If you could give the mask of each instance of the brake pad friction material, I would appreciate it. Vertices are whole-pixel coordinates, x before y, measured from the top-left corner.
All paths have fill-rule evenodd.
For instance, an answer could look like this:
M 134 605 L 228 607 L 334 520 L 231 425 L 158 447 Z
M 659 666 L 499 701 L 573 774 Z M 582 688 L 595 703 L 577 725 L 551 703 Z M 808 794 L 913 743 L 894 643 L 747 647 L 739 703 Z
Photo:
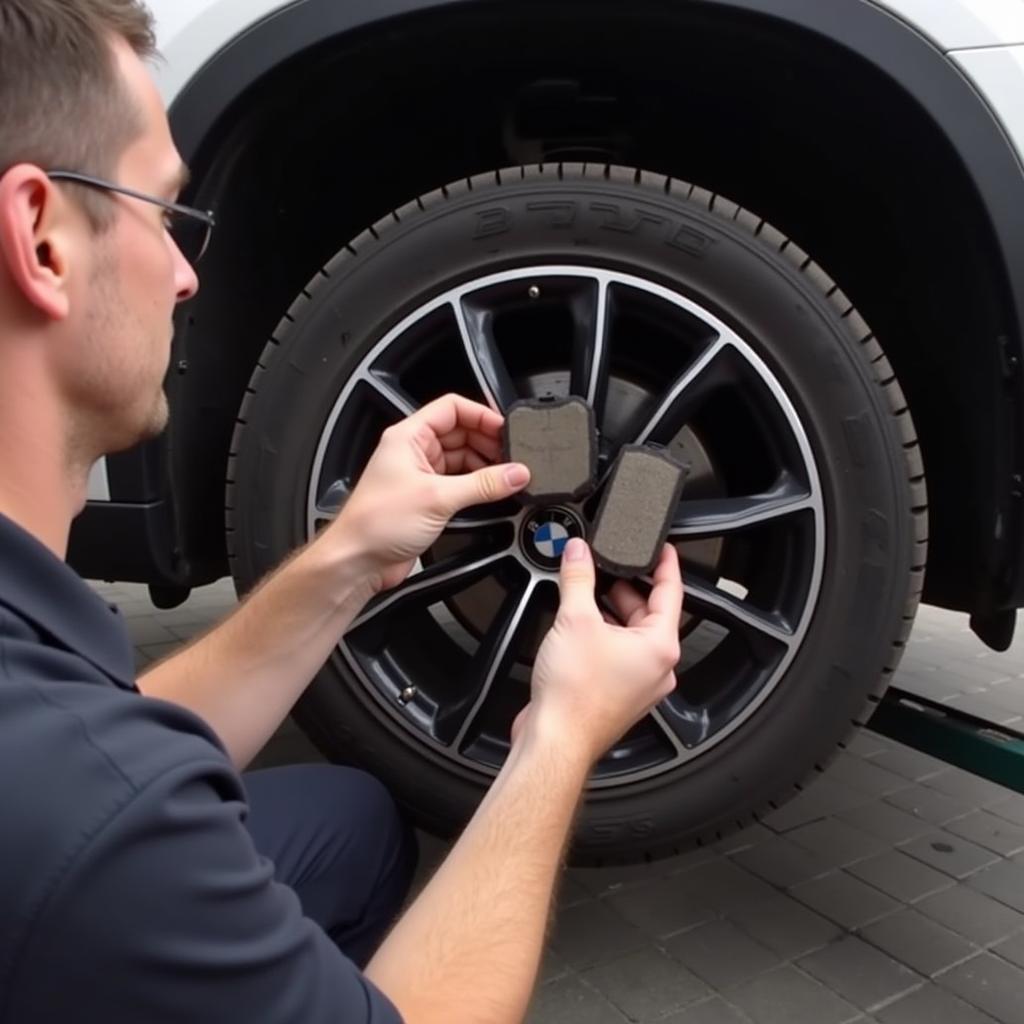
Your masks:
M 596 564 L 617 576 L 634 577 L 649 574 L 657 563 L 679 501 L 687 471 L 682 465 L 661 452 L 644 446 L 628 445 L 622 448 L 614 466 L 593 524 L 591 544 Z
M 521 500 L 531 503 L 579 499 L 590 491 L 594 485 L 597 463 L 597 433 L 593 411 L 582 398 L 572 397 L 558 400 L 522 400 L 511 405 L 506 414 L 504 444 L 506 461 L 522 462 L 529 467 L 531 474 L 530 484 L 520 495 Z

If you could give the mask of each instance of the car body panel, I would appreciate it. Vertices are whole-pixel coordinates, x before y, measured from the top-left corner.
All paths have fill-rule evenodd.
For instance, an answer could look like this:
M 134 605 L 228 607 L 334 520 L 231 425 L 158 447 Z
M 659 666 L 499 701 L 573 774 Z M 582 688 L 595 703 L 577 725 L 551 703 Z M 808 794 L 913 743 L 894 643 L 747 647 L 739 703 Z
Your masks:
M 1024 168 L 1024 44 L 1010 47 L 986 48 L 957 51 L 951 57 L 978 89 L 987 102 L 994 116 L 1004 128 L 1018 155 Z

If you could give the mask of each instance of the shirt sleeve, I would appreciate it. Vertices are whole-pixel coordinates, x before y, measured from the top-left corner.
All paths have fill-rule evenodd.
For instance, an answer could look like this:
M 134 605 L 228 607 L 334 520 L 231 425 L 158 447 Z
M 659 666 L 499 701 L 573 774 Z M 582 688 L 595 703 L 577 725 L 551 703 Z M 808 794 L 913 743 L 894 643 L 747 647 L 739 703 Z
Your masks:
M 227 1021 L 259 1021 L 263 1024 L 402 1024 L 396 1009 L 334 945 L 319 926 L 304 916 L 295 892 L 273 880 L 272 865 L 257 852 L 241 820 L 245 809 L 223 767 L 210 763 L 176 768 L 133 795 L 89 842 L 67 872 L 41 912 L 22 960 L 19 989 L 25 1002 L 17 1019 L 40 1022 L 79 1020 L 144 1021 L 148 1024 L 223 1024 Z

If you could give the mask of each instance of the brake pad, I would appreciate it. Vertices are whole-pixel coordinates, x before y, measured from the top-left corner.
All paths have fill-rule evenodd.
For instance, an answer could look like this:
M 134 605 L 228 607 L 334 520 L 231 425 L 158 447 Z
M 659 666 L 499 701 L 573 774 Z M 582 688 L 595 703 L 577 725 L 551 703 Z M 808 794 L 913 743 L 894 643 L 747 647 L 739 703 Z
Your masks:
M 592 528 L 591 545 L 597 565 L 616 576 L 633 577 L 649 574 L 657 563 L 679 501 L 687 473 L 687 469 L 661 451 L 638 445 L 627 445 L 622 448 L 613 467 Z
M 593 488 L 596 474 L 598 446 L 594 412 L 582 398 L 571 397 L 566 399 L 521 400 L 512 404 L 506 414 L 504 437 L 504 454 L 507 461 L 521 462 L 529 467 L 531 474 L 530 484 L 520 494 L 521 500 L 530 503 L 579 500 Z

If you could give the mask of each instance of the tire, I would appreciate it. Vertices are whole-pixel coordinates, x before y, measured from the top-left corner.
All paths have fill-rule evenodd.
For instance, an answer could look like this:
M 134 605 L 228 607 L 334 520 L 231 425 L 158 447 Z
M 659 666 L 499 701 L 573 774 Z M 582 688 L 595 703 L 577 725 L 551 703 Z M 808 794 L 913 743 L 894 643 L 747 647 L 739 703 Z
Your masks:
M 794 511 L 738 528 L 717 542 L 707 567 L 689 581 L 687 647 L 697 644 L 695 630 L 718 630 L 711 653 L 681 673 L 679 703 L 622 744 L 619 762 L 603 761 L 585 798 L 573 845 L 574 861 L 597 863 L 660 857 L 742 828 L 801 791 L 869 717 L 897 665 L 922 591 L 927 535 L 926 490 L 919 448 L 904 397 L 880 345 L 841 291 L 805 253 L 759 217 L 706 190 L 649 173 L 617 167 L 566 164 L 503 170 L 450 185 L 402 207 L 346 246 L 298 297 L 264 351 L 241 409 L 228 463 L 227 542 L 236 585 L 244 592 L 312 534 L 323 464 L 338 451 L 370 449 L 382 422 L 354 414 L 374 346 L 403 368 L 450 343 L 408 340 L 429 335 L 430 301 L 460 286 L 499 304 L 541 268 L 561 267 L 605 281 L 609 382 L 601 401 L 609 436 L 626 431 L 626 398 L 647 410 L 658 394 L 645 366 L 684 360 L 674 346 L 703 345 L 703 335 L 736 338 L 719 391 L 708 385 L 686 443 L 705 461 L 712 498 L 734 509 L 730 480 L 752 480 L 775 457 L 787 477 L 790 457 L 812 500 Z M 425 829 L 447 836 L 458 830 L 479 802 L 501 760 L 500 726 L 481 726 L 470 757 L 466 727 L 447 752 L 386 687 L 404 671 L 407 697 L 419 672 L 443 693 L 442 670 L 464 671 L 444 636 L 430 632 L 414 655 L 365 655 L 354 638 L 336 651 L 294 710 L 298 722 L 328 759 L 361 764 L 385 781 Z M 524 701 L 529 629 L 510 626 L 512 668 L 498 658 L 486 700 L 495 722 Z M 512 359 L 557 360 L 531 335 L 528 305 L 493 314 L 527 326 L 500 350 Z M 568 389 L 574 373 L 549 366 L 515 378 L 533 388 Z M 491 636 L 453 596 L 454 635 Z M 365 650 L 432 627 L 426 618 L 367 640 Z M 440 375 L 473 382 L 450 358 L 445 370 L 409 371 L 410 387 Z M 702 717 L 716 732 L 668 747 Z M 550 283 L 531 289 L 542 297 L 577 284 L 551 271 Z M 749 582 L 737 598 L 722 588 L 739 574 Z M 726 696 L 748 701 L 729 719 Z

